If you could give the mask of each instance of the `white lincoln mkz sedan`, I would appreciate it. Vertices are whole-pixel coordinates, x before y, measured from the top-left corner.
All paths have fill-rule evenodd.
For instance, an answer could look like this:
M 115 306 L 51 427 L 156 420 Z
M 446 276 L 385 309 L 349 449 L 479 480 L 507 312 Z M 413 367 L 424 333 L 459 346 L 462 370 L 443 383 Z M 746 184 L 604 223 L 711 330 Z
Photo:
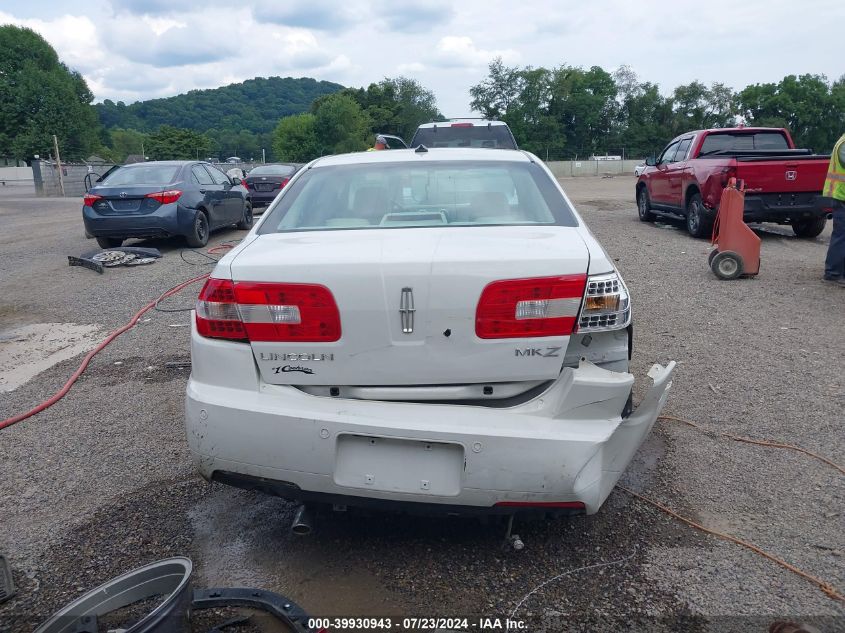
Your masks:
M 192 372 L 185 397 L 187 437 L 196 466 L 205 478 L 305 502 L 431 510 L 454 514 L 505 513 L 534 510 L 596 513 L 650 430 L 668 395 L 674 363 L 651 368 L 652 387 L 636 409 L 630 404 L 634 378 L 628 371 L 631 340 L 631 307 L 628 289 L 613 263 L 581 219 L 548 169 L 533 155 L 518 150 L 420 149 L 361 153 L 320 158 L 299 171 L 244 240 L 218 262 L 199 296 L 192 331 Z

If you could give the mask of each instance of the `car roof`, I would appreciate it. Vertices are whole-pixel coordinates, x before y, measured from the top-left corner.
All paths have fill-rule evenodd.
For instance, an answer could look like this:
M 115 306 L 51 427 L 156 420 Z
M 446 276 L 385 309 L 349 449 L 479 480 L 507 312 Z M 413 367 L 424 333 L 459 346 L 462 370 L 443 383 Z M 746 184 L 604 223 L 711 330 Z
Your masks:
M 504 121 L 481 119 L 450 119 L 446 121 L 424 123 L 419 125 L 418 129 L 424 128 L 445 127 L 451 127 L 452 124 L 458 123 L 464 125 L 470 124 L 474 127 L 499 126 L 508 126 Z
M 423 153 L 413 149 L 405 149 L 359 152 L 323 157 L 312 163 L 310 167 L 321 167 L 343 165 L 378 163 L 394 163 L 418 161 L 426 161 L 457 162 L 468 161 L 513 162 L 524 163 L 533 162 L 532 158 L 524 152 L 519 150 L 500 149 L 495 151 L 485 148 L 432 148 Z

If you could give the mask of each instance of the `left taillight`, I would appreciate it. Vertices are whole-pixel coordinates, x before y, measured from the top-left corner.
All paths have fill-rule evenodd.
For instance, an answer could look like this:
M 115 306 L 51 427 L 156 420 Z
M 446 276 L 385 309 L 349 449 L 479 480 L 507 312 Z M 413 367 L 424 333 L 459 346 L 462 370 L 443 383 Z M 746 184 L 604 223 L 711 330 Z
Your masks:
M 340 340 L 341 328 L 339 311 L 331 291 L 325 286 L 314 284 L 250 282 L 236 282 L 209 278 L 201 292 L 197 303 L 196 318 L 198 333 L 206 337 L 256 341 L 273 341 L 330 342 Z
M 103 197 L 98 195 L 88 193 L 84 196 L 83 200 L 84 206 L 91 207 L 93 208 L 94 203 L 95 203 Z
M 182 196 L 182 191 L 178 190 L 168 190 L 166 191 L 156 192 L 148 194 L 145 197 L 154 199 L 161 204 L 169 204 L 177 201 Z
M 587 276 L 582 274 L 564 276 L 502 280 L 490 283 L 483 290 L 476 309 L 476 336 L 484 339 L 536 337 L 570 335 L 574 329 L 584 292 Z

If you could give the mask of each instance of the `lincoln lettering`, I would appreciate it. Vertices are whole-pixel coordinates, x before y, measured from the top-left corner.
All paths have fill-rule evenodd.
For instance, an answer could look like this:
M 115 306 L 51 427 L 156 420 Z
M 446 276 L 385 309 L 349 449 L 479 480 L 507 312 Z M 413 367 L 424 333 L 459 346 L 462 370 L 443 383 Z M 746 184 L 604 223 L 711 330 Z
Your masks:
M 310 361 L 314 362 L 321 361 L 333 361 L 335 356 L 331 353 L 277 353 L 259 352 L 259 360 L 266 361 L 273 361 L 296 362 Z

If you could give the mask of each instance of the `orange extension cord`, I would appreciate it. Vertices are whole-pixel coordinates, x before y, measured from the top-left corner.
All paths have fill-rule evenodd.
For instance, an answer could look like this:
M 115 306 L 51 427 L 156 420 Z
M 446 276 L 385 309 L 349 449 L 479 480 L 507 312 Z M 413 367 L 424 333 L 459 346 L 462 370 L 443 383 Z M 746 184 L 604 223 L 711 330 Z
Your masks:
M 757 445 L 783 449 L 791 450 L 805 454 L 818 460 L 837 470 L 845 476 L 845 468 L 822 456 L 800 447 L 788 444 L 754 439 L 711 430 L 691 421 L 672 416 L 661 416 L 657 419 L 663 420 L 679 422 L 697 429 L 705 433 L 724 437 L 736 441 Z
M 831 598 L 841 602 L 845 601 L 845 597 L 841 594 L 829 583 L 803 571 L 791 564 L 749 542 L 726 533 L 706 527 L 679 514 L 659 502 L 638 493 L 617 483 L 618 488 L 638 499 L 659 509 L 670 516 L 698 530 L 734 543 L 746 548 L 766 558 L 816 585 L 827 595 Z M 661 416 L 657 419 L 679 422 L 697 429 L 702 432 L 727 438 L 732 440 L 756 445 L 796 451 L 808 455 L 845 474 L 845 469 L 827 458 L 797 446 L 783 443 L 758 440 L 722 432 L 716 432 L 688 420 L 672 416 Z
M 207 278 L 208 273 L 185 281 L 164 292 L 155 300 L 145 305 L 123 326 L 113 331 L 89 353 L 85 356 L 81 364 L 57 393 L 47 400 L 26 412 L 4 420 L 0 422 L 0 430 L 6 428 L 35 415 L 48 408 L 64 397 L 88 366 L 93 357 L 119 336 L 134 327 L 143 315 L 163 299 L 177 293 L 187 286 Z

